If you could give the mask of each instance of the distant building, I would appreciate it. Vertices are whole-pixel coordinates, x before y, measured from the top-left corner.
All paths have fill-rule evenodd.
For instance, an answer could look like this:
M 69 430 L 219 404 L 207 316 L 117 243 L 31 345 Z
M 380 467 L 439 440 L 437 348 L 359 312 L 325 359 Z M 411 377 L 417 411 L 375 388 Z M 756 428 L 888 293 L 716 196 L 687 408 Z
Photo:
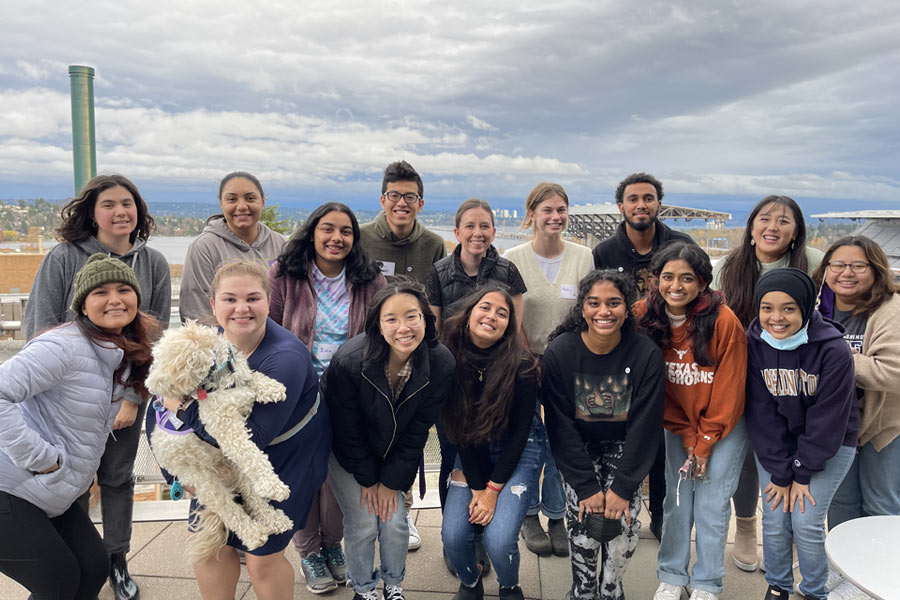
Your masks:
M 568 231 L 575 237 L 583 241 L 587 246 L 591 247 L 613 235 L 622 218 L 616 203 L 603 203 L 569 206 L 569 224 Z M 663 204 L 659 210 L 658 219 L 663 220 L 680 220 L 689 221 L 697 219 L 716 224 L 721 228 L 727 220 L 731 220 L 731 214 L 722 212 Z
M 831 212 L 812 215 L 813 218 L 823 219 L 849 219 L 855 221 L 863 219 L 863 223 L 851 234 L 867 237 L 879 245 L 888 256 L 890 266 L 896 278 L 900 278 L 900 210 L 864 210 L 860 211 L 840 212 Z

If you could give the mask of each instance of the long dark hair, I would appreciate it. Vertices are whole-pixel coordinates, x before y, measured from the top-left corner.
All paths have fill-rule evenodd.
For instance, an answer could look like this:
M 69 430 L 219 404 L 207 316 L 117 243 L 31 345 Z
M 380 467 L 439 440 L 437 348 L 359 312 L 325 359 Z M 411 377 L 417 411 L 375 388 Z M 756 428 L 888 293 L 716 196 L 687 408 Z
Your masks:
M 795 223 L 795 237 L 785 254 L 789 255 L 788 266 L 796 268 L 805 272 L 809 269 L 806 254 L 806 228 L 802 211 L 797 203 L 789 196 L 770 195 L 758 202 L 748 217 L 740 245 L 726 257 L 719 275 L 719 288 L 724 294 L 728 305 L 737 316 L 746 330 L 756 315 L 754 309 L 754 291 L 760 276 L 761 267 L 752 243 L 752 231 L 754 222 L 763 207 L 773 203 L 787 207 L 791 210 Z
M 145 382 L 152 361 L 151 348 L 161 335 L 161 328 L 158 320 L 142 311 L 138 310 L 134 320 L 123 328 L 120 334 L 109 333 L 99 328 L 84 314 L 80 312 L 74 317 L 74 323 L 84 335 L 94 342 L 103 345 L 114 345 L 124 351 L 123 360 L 114 372 L 114 378 L 124 386 L 132 388 L 143 398 L 150 397 Z M 127 377 L 123 379 L 123 375 L 127 367 L 130 367 Z
M 377 277 L 380 271 L 376 262 L 367 255 L 360 243 L 360 233 L 358 221 L 352 210 L 343 203 L 329 202 L 318 207 L 311 213 L 302 226 L 293 236 L 277 260 L 276 277 L 288 276 L 296 280 L 305 281 L 308 277 L 309 265 L 315 258 L 314 235 L 319 221 L 330 212 L 342 212 L 350 218 L 353 234 L 353 244 L 344 262 L 346 280 L 352 285 L 369 283 Z
M 833 254 L 838 248 L 846 246 L 856 246 L 862 249 L 874 277 L 873 285 L 863 296 L 853 311 L 853 315 L 870 315 L 900 289 L 893 281 L 887 256 L 881 247 L 872 240 L 864 236 L 846 236 L 833 243 L 826 252 L 822 261 L 813 273 L 812 278 L 817 288 L 821 288 L 824 283 L 826 270 Z
M 712 279 L 712 267 L 708 255 L 694 243 L 678 242 L 668 246 L 655 255 L 650 270 L 658 279 L 665 265 L 674 261 L 682 260 L 693 270 L 694 274 L 706 287 L 686 308 L 687 326 L 687 333 L 693 347 L 693 354 L 696 364 L 709 367 L 715 363 L 709 357 L 708 348 L 709 342 L 713 335 L 720 307 L 724 302 L 723 293 L 710 291 L 709 285 Z M 647 335 L 661 348 L 669 348 L 671 341 L 670 321 L 666 313 L 666 302 L 655 285 L 650 291 L 647 301 L 647 311 L 639 320 L 636 326 L 637 330 Z
M 468 295 L 463 302 L 458 313 L 448 319 L 442 328 L 441 339 L 456 358 L 455 382 L 457 393 L 451 395 L 443 410 L 442 419 L 449 441 L 462 446 L 470 446 L 498 440 L 507 429 L 512 404 L 515 400 L 515 382 L 517 377 L 536 376 L 536 360 L 523 348 L 518 330 L 519 315 L 516 314 L 512 298 L 506 285 L 491 281 Z M 488 293 L 499 293 L 504 299 L 510 312 L 506 332 L 489 350 L 488 365 L 483 370 L 483 387 L 476 384 L 474 374 L 477 367 L 484 361 L 485 355 L 479 356 L 470 340 L 468 323 L 473 310 Z
M 627 308 L 625 321 L 622 326 L 623 330 L 634 328 L 634 319 L 631 308 L 637 298 L 637 292 L 632 277 L 613 269 L 592 270 L 580 281 L 576 303 L 562 322 L 548 337 L 548 342 L 566 332 L 577 332 L 586 331 L 588 327 L 583 315 L 583 309 L 584 303 L 593 286 L 598 282 L 609 281 L 615 286 L 624 297 Z
M 380 324 L 381 309 L 385 301 L 394 295 L 403 294 L 408 294 L 416 298 L 419 308 L 423 315 L 425 331 L 423 341 L 413 354 L 417 354 L 422 350 L 422 345 L 435 346 L 438 342 L 434 316 L 429 307 L 427 297 L 423 286 L 412 278 L 404 275 L 396 276 L 373 296 L 366 317 L 364 330 L 366 337 L 364 360 L 365 364 L 383 364 L 389 355 L 390 347 L 381 333 Z
M 98 195 L 109 188 L 123 187 L 133 196 L 137 213 L 137 225 L 128 238 L 133 244 L 136 239 L 146 241 L 155 229 L 155 223 L 144 200 L 133 182 L 118 173 L 110 175 L 100 175 L 93 178 L 86 184 L 78 196 L 68 201 L 60 211 L 62 223 L 56 231 L 57 240 L 64 242 L 78 242 L 86 240 L 98 233 L 94 218 L 94 212 Z

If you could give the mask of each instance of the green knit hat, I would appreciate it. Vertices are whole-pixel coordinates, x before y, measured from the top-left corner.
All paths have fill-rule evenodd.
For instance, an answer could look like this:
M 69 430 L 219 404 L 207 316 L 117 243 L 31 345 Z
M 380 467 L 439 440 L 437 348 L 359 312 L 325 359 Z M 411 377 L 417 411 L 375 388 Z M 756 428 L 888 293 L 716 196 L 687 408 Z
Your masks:
M 114 282 L 124 283 L 132 287 L 136 292 L 139 307 L 141 302 L 141 289 L 136 275 L 133 269 L 117 258 L 113 258 L 103 253 L 96 253 L 89 257 L 84 266 L 76 273 L 74 281 L 74 295 L 71 306 L 72 310 L 76 313 L 80 313 L 85 299 L 92 290 L 107 283 Z

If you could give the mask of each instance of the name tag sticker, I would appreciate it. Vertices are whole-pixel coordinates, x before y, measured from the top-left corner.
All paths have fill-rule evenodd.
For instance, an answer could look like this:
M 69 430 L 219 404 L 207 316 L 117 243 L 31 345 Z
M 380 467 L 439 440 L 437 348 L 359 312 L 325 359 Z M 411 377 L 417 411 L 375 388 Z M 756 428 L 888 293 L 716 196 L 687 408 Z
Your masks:
M 561 292 L 560 297 L 564 299 L 577 299 L 577 287 L 573 284 L 563 284 L 561 287 Z
M 339 344 L 329 343 L 320 343 L 316 345 L 315 352 L 316 356 L 320 362 L 325 363 L 329 362 L 334 354 L 340 346 Z
M 395 263 L 388 261 L 381 261 L 381 271 L 384 276 L 393 276 L 395 273 Z

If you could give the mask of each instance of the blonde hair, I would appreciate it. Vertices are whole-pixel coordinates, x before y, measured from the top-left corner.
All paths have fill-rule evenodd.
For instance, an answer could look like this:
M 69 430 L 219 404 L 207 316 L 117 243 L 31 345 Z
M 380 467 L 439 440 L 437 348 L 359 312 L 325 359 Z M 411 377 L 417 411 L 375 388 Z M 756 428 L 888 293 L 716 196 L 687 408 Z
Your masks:
M 227 262 L 221 264 L 216 271 L 210 287 L 210 297 L 214 298 L 217 291 L 222 281 L 226 278 L 236 276 L 248 276 L 255 277 L 259 280 L 268 299 L 271 294 L 269 281 L 266 269 L 259 262 L 243 259 Z
M 533 226 L 533 221 L 529 215 L 529 212 L 533 213 L 541 203 L 556 195 L 560 196 L 568 208 L 569 202 L 567 194 L 562 186 L 556 183 L 542 182 L 535 186 L 526 199 L 525 206 L 526 213 L 520 226 L 520 229 L 527 229 Z

